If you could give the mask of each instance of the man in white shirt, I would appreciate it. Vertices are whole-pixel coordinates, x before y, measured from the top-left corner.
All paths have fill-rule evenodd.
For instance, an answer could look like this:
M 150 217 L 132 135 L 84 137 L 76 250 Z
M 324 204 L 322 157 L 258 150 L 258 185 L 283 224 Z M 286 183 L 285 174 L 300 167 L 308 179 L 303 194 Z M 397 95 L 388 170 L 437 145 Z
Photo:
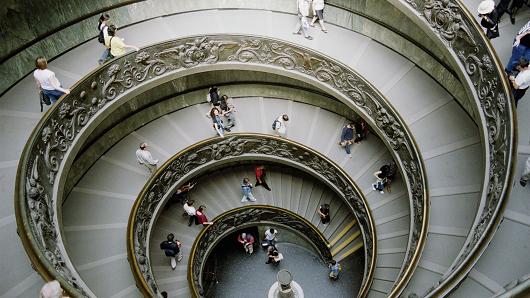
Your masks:
M 194 201 L 192 200 L 188 200 L 184 205 L 183 207 L 186 213 L 189 218 L 188 222 L 188 226 L 191 226 L 194 221 L 196 225 L 199 224 L 198 219 L 196 215 L 196 208 L 194 207 L 193 206 Z
M 272 228 L 265 230 L 265 236 L 263 246 L 275 246 L 276 241 L 276 237 L 278 233 L 278 231 L 273 228 Z
M 273 128 L 276 136 L 285 137 L 286 137 L 286 133 L 287 125 L 286 125 L 289 120 L 288 114 L 287 116 L 285 113 L 274 120 L 273 124 Z
M 516 105 L 517 106 L 518 101 L 523 97 L 526 91 L 530 85 L 530 76 L 529 61 L 524 58 L 521 58 L 517 67 L 519 71 L 516 77 L 512 76 L 509 77 L 512 85 L 512 90 Z
M 136 151 L 136 155 L 138 163 L 144 165 L 149 169 L 150 173 L 154 173 L 157 169 L 157 166 L 158 160 L 153 159 L 152 155 L 151 154 L 147 149 L 147 143 L 141 143 L 139 149 Z

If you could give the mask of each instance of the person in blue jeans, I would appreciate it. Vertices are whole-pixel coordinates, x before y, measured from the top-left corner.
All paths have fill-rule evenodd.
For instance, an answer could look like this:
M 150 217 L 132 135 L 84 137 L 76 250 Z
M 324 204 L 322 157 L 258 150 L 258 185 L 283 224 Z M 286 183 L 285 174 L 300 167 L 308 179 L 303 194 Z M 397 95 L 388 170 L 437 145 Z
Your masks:
M 510 73 L 514 71 L 519 63 L 520 58 L 523 57 L 530 61 L 530 21 L 519 30 L 517 35 L 515 36 L 514 41 L 512 48 L 512 54 L 506 66 L 506 72 L 510 74 Z
M 255 202 L 256 200 L 253 195 L 252 192 L 253 187 L 248 178 L 244 178 L 241 187 L 243 196 L 241 202 L 246 202 L 248 201 Z
M 339 145 L 343 147 L 348 155 L 350 156 L 350 159 L 352 157 L 351 152 L 351 147 L 354 141 L 355 131 L 355 124 L 353 123 L 348 123 L 347 125 L 343 127 L 341 135 L 341 139 L 339 143 Z
M 36 69 L 33 74 L 35 80 L 37 85 L 37 89 L 42 92 L 49 98 L 52 103 L 56 102 L 62 95 L 70 93 L 70 90 L 62 87 L 60 83 L 56 77 L 54 72 L 48 69 L 47 60 L 43 57 L 38 57 L 36 60 Z
M 229 132 L 230 132 L 230 129 L 226 128 L 225 128 L 220 116 L 221 116 L 220 110 L 216 107 L 215 107 L 211 109 L 210 114 L 213 124 L 213 126 L 217 133 L 220 137 L 224 137 L 224 132 L 225 130 Z

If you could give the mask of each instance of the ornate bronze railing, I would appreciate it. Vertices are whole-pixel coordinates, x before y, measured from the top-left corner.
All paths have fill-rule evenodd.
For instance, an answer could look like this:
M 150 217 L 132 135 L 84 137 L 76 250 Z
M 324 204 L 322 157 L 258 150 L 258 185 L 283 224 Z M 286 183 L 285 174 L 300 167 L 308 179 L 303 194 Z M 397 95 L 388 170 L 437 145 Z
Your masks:
M 413 11 L 434 33 L 444 44 L 462 69 L 459 75 L 469 88 L 470 98 L 474 98 L 480 117 L 479 129 L 483 135 L 485 158 L 485 183 L 477 216 L 461 251 L 449 270 L 435 286 L 428 291 L 428 296 L 437 296 L 447 294 L 466 277 L 491 240 L 501 219 L 502 212 L 510 192 L 514 173 L 517 145 L 515 106 L 502 64 L 499 60 L 494 49 L 473 16 L 459 0 L 402 0 L 404 6 Z
M 330 251 L 328 242 L 320 231 L 306 219 L 291 211 L 285 209 L 267 205 L 251 205 L 230 210 L 218 216 L 213 220 L 213 224 L 204 229 L 200 232 L 193 245 L 188 264 L 188 281 L 193 297 L 202 297 L 204 292 L 202 270 L 210 254 L 218 242 L 230 234 L 245 227 L 266 224 L 271 224 L 285 227 L 291 230 L 311 243 L 320 256 L 323 261 L 327 262 L 331 261 L 332 256 Z
M 355 111 L 370 124 L 390 149 L 400 169 L 405 173 L 403 177 L 411 200 L 411 221 L 408 247 L 402 270 L 406 279 L 414 269 L 420 256 L 426 234 L 428 218 L 428 200 L 425 174 L 422 159 L 412 136 L 402 119 L 384 97 L 352 69 L 322 54 L 300 46 L 275 39 L 254 36 L 222 35 L 218 36 L 197 36 L 164 42 L 118 58 L 90 73 L 72 87 L 70 94 L 63 97 L 46 113 L 30 136 L 19 162 L 15 199 L 17 223 L 24 246 L 36 268 L 40 268 L 41 275 L 59 280 L 68 292 L 86 296 L 93 296 L 79 278 L 65 251 L 58 225 L 57 209 L 61 204 L 65 176 L 82 143 L 103 118 L 127 100 L 127 96 L 188 73 L 215 70 L 241 68 L 278 73 L 308 82 L 337 98 Z
M 220 164 L 225 164 L 240 160 L 271 160 L 298 168 L 314 176 L 336 192 L 352 210 L 362 231 L 365 250 L 365 268 L 359 296 L 364 298 L 367 294 L 372 280 L 377 253 L 376 246 L 375 225 L 366 201 L 361 192 L 350 177 L 337 165 L 318 152 L 298 143 L 289 140 L 262 134 L 238 134 L 231 134 L 225 138 L 212 138 L 195 144 L 178 153 L 167 161 L 151 178 L 144 187 L 134 205 L 129 219 L 128 230 L 128 255 L 133 273 L 142 293 L 149 296 L 157 295 L 158 291 L 149 260 L 149 243 L 150 231 L 154 224 L 165 203 L 180 184 L 191 179 Z M 200 289 L 192 288 L 192 292 L 200 293 Z M 200 276 L 201 272 L 195 272 L 193 278 Z M 325 243 L 325 239 L 321 238 L 320 242 Z M 322 256 L 328 258 L 328 252 Z

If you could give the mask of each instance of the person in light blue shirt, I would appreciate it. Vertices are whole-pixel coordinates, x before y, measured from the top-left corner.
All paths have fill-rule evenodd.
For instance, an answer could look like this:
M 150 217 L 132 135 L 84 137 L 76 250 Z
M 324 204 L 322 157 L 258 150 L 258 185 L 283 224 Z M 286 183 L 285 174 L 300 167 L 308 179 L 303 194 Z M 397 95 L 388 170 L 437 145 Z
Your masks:
M 248 178 L 244 178 L 241 186 L 243 197 L 241 201 L 242 202 L 246 202 L 248 201 L 255 202 L 256 200 L 253 195 L 252 192 L 253 187 Z
M 341 266 L 337 261 L 333 260 L 332 260 L 329 266 L 330 269 L 329 278 L 333 280 L 337 280 L 339 277 L 340 272 L 341 270 Z

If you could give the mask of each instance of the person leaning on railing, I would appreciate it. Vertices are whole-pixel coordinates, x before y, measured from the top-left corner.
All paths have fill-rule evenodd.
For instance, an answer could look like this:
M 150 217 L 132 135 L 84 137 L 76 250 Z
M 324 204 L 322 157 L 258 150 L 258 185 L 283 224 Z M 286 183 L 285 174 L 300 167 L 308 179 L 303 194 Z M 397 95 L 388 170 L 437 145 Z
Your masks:
M 518 103 L 518 102 L 525 94 L 527 90 L 530 86 L 530 76 L 529 61 L 524 58 L 520 58 L 519 64 L 516 68 L 519 72 L 516 74 L 511 74 L 509 77 L 511 83 L 512 91 L 515 100 L 516 108 Z
M 33 74 L 35 81 L 36 81 L 37 89 L 50 99 L 52 104 L 59 99 L 62 95 L 71 93 L 69 89 L 62 88 L 61 84 L 56 77 L 54 72 L 48 69 L 47 60 L 43 57 L 38 57 L 36 60 L 36 69 Z
M 127 48 L 131 48 L 135 50 L 135 51 L 139 51 L 139 47 L 132 45 L 128 45 L 124 43 L 123 38 L 117 37 L 117 27 L 114 25 L 110 25 L 108 28 L 108 34 L 105 38 L 105 44 L 110 50 L 110 54 L 107 59 L 111 59 L 126 54 Z

